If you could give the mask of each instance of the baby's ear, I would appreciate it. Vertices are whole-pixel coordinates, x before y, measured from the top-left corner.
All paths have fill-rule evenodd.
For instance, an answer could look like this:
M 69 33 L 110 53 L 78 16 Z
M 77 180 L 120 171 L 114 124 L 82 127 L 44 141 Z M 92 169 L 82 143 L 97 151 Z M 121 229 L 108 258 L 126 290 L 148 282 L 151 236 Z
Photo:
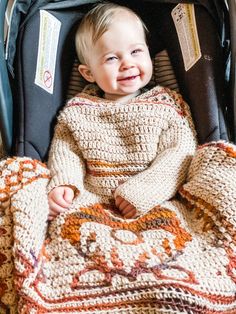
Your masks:
M 82 64 L 81 63 L 78 67 L 78 70 L 83 77 L 85 79 L 89 82 L 93 83 L 94 82 L 95 82 L 93 75 L 89 67 L 89 66 Z

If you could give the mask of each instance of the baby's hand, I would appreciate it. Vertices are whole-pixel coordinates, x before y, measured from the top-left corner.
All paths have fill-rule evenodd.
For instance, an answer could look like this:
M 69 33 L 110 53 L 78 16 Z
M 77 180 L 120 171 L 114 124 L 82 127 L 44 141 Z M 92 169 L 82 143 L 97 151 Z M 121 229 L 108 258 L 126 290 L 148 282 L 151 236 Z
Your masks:
M 57 186 L 59 187 L 55 187 L 53 190 L 52 189 L 48 195 L 49 209 L 49 215 L 48 220 L 52 220 L 54 218 L 59 214 L 65 212 L 71 204 L 74 198 L 75 194 L 73 188 L 69 186 Z
M 130 218 L 134 218 L 136 214 L 136 208 L 131 204 L 120 196 L 118 195 L 115 199 L 115 203 L 117 208 L 119 209 L 121 213 L 124 217 L 125 218 L 129 219 Z

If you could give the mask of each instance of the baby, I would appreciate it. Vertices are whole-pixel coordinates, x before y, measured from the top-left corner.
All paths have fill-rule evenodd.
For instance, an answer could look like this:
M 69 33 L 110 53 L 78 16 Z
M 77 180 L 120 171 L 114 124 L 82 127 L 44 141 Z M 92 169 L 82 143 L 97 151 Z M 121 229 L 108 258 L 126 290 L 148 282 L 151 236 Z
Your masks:
M 59 118 L 49 156 L 49 167 L 52 173 L 48 196 L 50 209 L 49 220 L 68 209 L 75 197 L 81 197 L 87 193 L 93 193 L 95 199 L 102 203 L 115 204 L 124 218 L 133 218 L 174 195 L 185 176 L 186 168 L 195 149 L 196 144 L 190 116 L 180 118 L 176 112 L 182 110 L 180 106 L 185 106 L 181 98 L 177 99 L 176 94 L 159 86 L 151 91 L 145 93 L 143 89 L 150 81 L 153 71 L 153 67 L 146 40 L 147 29 L 140 18 L 128 8 L 110 3 L 101 3 L 87 13 L 80 24 L 76 34 L 76 46 L 80 64 L 78 69 L 82 76 L 90 83 L 96 83 L 97 88 L 88 88 L 68 102 Z M 169 125 L 178 125 L 176 130 L 171 131 L 179 134 L 171 134 Z M 163 169 L 163 159 L 173 171 Z M 167 114 L 172 106 L 174 111 Z M 143 194 L 146 187 L 149 191 Z M 185 107 L 183 115 L 188 111 Z

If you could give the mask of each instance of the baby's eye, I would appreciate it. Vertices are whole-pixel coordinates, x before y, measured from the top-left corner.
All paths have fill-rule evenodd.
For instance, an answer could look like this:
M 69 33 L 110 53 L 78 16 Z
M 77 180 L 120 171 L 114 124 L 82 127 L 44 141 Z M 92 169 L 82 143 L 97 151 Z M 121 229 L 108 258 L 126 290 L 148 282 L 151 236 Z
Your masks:
M 133 55 L 138 54 L 142 52 L 142 49 L 138 48 L 140 49 L 135 49 L 130 53 L 133 54 L 135 54 Z
M 111 56 L 106 58 L 106 62 L 111 62 L 116 60 L 118 58 L 115 56 Z

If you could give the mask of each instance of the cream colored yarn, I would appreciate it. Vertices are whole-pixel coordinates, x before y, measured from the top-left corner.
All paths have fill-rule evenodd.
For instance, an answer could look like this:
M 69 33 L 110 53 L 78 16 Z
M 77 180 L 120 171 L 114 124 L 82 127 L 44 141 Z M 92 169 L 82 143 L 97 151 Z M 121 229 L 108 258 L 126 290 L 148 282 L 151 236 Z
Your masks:
M 78 95 L 69 101 L 67 105 L 59 117 L 57 126 L 49 157 L 49 167 L 52 173 L 52 179 L 49 185 L 49 189 L 59 185 L 74 185 L 81 193 L 83 201 L 82 205 L 88 205 L 95 201 L 109 204 L 113 194 L 122 196 L 136 207 L 139 213 L 143 213 L 174 196 L 178 188 L 184 181 L 188 167 L 196 147 L 195 135 L 188 107 L 179 94 L 166 88 L 158 86 L 146 92 L 125 104 L 113 103 L 98 97 L 98 90 L 93 86 L 86 89 L 84 93 Z
M 179 95 L 159 86 L 134 99 L 125 105 L 107 102 L 97 97 L 97 90 L 91 90 L 72 99 L 61 113 L 50 155 L 51 177 L 46 166 L 37 161 L 26 158 L 10 158 L 0 162 L 0 205 L 0 313 L 23 314 L 47 313 L 120 314 L 151 314 L 156 313 L 181 314 L 236 314 L 236 146 L 222 142 L 215 142 L 196 148 L 194 130 L 187 106 Z M 58 216 L 49 224 L 47 220 L 48 210 L 47 191 L 59 184 L 72 184 L 80 191 L 69 210 Z M 139 216 L 135 219 L 122 219 L 114 205 L 114 192 L 126 198 L 137 207 Z
M 14 240 L 12 248 L 2 245 L 1 254 L 11 254 L 10 260 L 15 264 L 15 271 L 0 277 L 1 288 L 14 280 L 15 286 L 8 285 L 8 289 L 1 290 L 0 312 L 5 314 L 8 308 L 11 313 L 73 313 L 150 314 L 154 313 L 187 314 L 207 313 L 236 314 L 235 241 L 236 228 L 235 219 L 236 184 L 234 179 L 236 175 L 236 147 L 227 143 L 219 142 L 209 144 L 198 149 L 192 161 L 186 183 L 179 189 L 183 199 L 167 201 L 134 220 L 122 220 L 112 209 L 100 204 L 72 209 L 56 218 L 51 224 L 46 234 L 48 208 L 47 204 L 46 185 L 48 181 L 48 170 L 36 161 L 18 158 L 8 159 L 0 164 L 2 171 L 1 182 L 3 203 L 7 194 L 11 197 L 10 210 L 1 209 L 1 216 L 7 218 L 12 222 L 9 226 L 1 224 L 0 228 L 10 233 L 13 229 Z M 0 265 L 0 272 L 6 267 L 8 261 L 4 260 Z M 7 240 L 3 232 L 0 237 L 2 244 Z M 19 182 L 8 178 L 22 178 Z

